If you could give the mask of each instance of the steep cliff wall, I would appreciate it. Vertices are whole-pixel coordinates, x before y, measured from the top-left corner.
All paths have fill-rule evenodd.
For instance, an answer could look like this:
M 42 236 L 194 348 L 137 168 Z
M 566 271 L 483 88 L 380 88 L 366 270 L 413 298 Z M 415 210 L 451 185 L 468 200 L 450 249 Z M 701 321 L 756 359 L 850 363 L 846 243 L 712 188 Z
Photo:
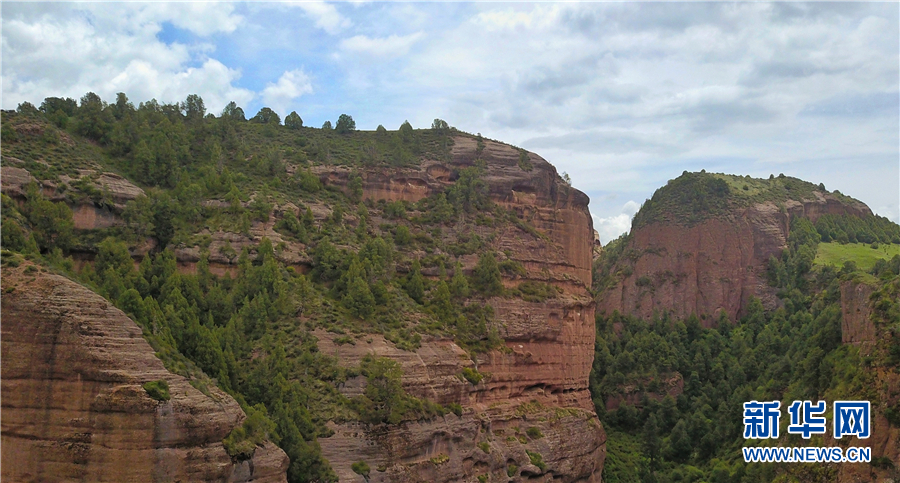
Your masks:
M 143 481 L 226 481 L 284 482 L 288 457 L 271 443 L 257 448 L 251 460 L 236 463 L 227 455 L 221 440 L 246 417 L 233 398 L 211 386 L 208 397 L 195 388 L 185 378 L 168 372 L 141 334 L 140 327 L 98 295 L 63 277 L 54 275 L 26 262 L 15 268 L 6 266 L 2 271 L 2 480 L 19 482 L 74 481 L 94 482 Z M 151 399 L 141 385 L 147 381 L 164 380 L 169 383 L 171 400 L 163 402 Z
M 419 168 L 375 169 L 361 171 L 364 198 L 415 201 L 447 187 L 460 169 L 474 164 L 477 157 L 486 162 L 484 178 L 489 187 L 491 199 L 533 224 L 544 236 L 511 227 L 495 238 L 491 248 L 524 265 L 527 274 L 516 281 L 535 280 L 558 286 L 561 296 L 539 303 L 497 297 L 487 301 L 494 308 L 496 326 L 506 348 L 478 355 L 474 361 L 450 340 L 425 340 L 415 353 L 400 351 L 379 336 L 371 336 L 371 343 L 337 346 L 333 334 L 318 332 L 322 352 L 338 355 L 341 364 L 352 368 L 368 352 L 400 361 L 404 373 L 403 386 L 409 393 L 444 404 L 461 403 L 465 413 L 427 422 L 411 422 L 389 427 L 368 427 L 357 423 L 333 425 L 335 436 L 320 439 L 321 449 L 343 481 L 363 481 L 349 466 L 360 459 L 384 471 L 372 471 L 370 481 L 470 481 L 480 475 L 490 475 L 492 482 L 514 476 L 516 481 L 599 482 L 605 451 L 605 435 L 594 413 L 587 387 L 594 345 L 594 308 L 589 292 L 593 234 L 587 196 L 559 181 L 555 168 L 537 155 L 487 140 L 480 150 L 474 137 L 455 137 L 450 160 L 426 160 Z M 350 171 L 320 166 L 317 174 L 332 185 L 346 185 Z M 475 386 L 461 378 L 462 368 L 475 366 L 486 378 Z M 350 380 L 343 389 L 350 396 L 362 392 L 364 380 Z M 532 465 L 527 451 L 541 455 L 547 469 Z M 524 434 L 528 428 L 535 427 L 543 436 L 535 439 Z M 464 270 L 471 270 L 478 257 L 464 258 Z M 528 172 L 519 163 L 533 167 Z
M 616 310 L 645 318 L 668 310 L 678 318 L 693 314 L 706 317 L 703 324 L 710 327 L 719 311 L 724 311 L 734 321 L 752 296 L 759 298 L 768 309 L 777 305 L 774 289 L 768 286 L 766 275 L 769 257 L 779 255 L 786 248 L 791 217 L 806 217 L 813 221 L 823 214 L 866 216 L 872 213 L 864 204 L 842 198 L 827 192 L 816 191 L 801 200 L 787 200 L 780 205 L 767 201 L 729 209 L 726 213 L 708 218 L 699 223 L 691 224 L 665 220 L 652 222 L 635 228 L 614 271 L 619 274 L 615 283 L 601 292 L 598 299 L 598 311 L 609 314 Z
M 871 436 L 863 441 L 855 437 L 849 439 L 849 446 L 871 447 L 872 458 L 885 458 L 892 463 L 893 469 L 885 468 L 883 464 L 876 465 L 861 463 L 839 465 L 838 481 L 842 483 L 852 483 L 866 481 L 890 481 L 898 476 L 900 469 L 900 427 L 891 424 L 886 415 L 888 408 L 900 409 L 900 375 L 895 368 L 885 367 L 878 363 L 866 367 L 864 371 L 869 379 L 867 386 L 873 389 L 860 399 L 872 401 Z M 891 329 L 874 305 L 878 300 L 872 298 L 876 288 L 866 283 L 846 281 L 841 284 L 842 332 L 843 343 L 857 345 L 861 355 L 882 362 L 896 342 Z M 840 444 L 847 444 L 845 438 Z

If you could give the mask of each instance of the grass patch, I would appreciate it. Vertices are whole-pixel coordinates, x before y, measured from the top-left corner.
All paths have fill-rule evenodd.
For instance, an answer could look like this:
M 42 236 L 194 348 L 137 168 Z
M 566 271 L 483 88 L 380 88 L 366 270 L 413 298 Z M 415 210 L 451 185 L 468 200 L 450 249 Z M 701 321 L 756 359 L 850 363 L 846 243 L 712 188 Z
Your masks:
M 145 382 L 142 387 L 152 399 L 159 401 L 166 401 L 170 400 L 169 386 L 167 382 L 163 380 Z
M 814 265 L 833 265 L 840 268 L 847 260 L 855 263 L 858 269 L 865 271 L 871 270 L 879 259 L 889 260 L 900 253 L 900 245 L 894 244 L 881 244 L 876 248 L 872 248 L 870 244 L 863 244 L 857 243 L 848 244 L 832 243 L 819 243 Z

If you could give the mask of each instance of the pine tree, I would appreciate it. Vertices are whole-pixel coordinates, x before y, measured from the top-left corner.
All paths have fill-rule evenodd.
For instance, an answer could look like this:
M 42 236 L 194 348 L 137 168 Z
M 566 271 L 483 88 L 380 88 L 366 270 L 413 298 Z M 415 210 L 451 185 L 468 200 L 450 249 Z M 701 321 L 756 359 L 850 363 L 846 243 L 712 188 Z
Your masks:
M 500 295 L 504 292 L 504 288 L 501 275 L 497 261 L 493 253 L 489 252 L 481 254 L 472 274 L 472 286 L 483 295 L 489 297 Z
M 415 260 L 412 265 L 411 270 L 408 276 L 406 286 L 405 288 L 408 295 L 419 304 L 423 303 L 425 291 L 425 282 L 421 272 L 421 268 L 418 260 Z

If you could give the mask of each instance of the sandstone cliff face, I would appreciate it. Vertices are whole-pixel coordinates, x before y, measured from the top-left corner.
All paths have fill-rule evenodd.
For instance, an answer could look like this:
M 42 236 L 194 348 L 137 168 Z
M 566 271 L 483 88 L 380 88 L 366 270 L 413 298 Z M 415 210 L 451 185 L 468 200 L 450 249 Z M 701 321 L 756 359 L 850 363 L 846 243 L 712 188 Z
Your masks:
M 893 463 L 894 469 L 875 468 L 869 463 L 839 464 L 838 481 L 842 483 L 851 483 L 875 481 L 894 481 L 900 470 L 900 427 L 891 425 L 884 413 L 887 407 L 900 407 L 900 375 L 895 371 L 872 367 L 866 369 L 876 396 L 872 401 L 871 436 L 863 440 L 854 437 L 849 440 L 849 446 L 867 447 L 871 448 L 873 458 L 886 458 Z M 889 329 L 882 324 L 876 324 L 871 296 L 875 288 L 867 284 L 848 281 L 841 284 L 842 328 L 843 343 L 857 345 L 861 355 L 879 357 L 879 353 L 888 350 L 886 341 L 892 340 L 888 333 Z
M 31 181 L 38 182 L 45 197 L 56 202 L 67 202 L 73 212 L 73 220 L 75 229 L 99 229 L 112 227 L 122 223 L 120 215 L 128 202 L 144 194 L 143 190 L 117 174 L 104 172 L 97 170 L 80 170 L 79 175 L 89 178 L 88 185 L 99 193 L 104 198 L 98 202 L 85 196 L 79 196 L 75 199 L 67 198 L 67 193 L 73 192 L 73 183 L 79 179 L 62 174 L 58 183 L 34 178 L 28 170 L 19 167 L 7 165 L 9 163 L 16 164 L 16 159 L 3 157 L 4 165 L 0 170 L 0 176 L 3 180 L 1 189 L 3 193 L 20 202 L 25 201 L 26 187 Z
M 599 482 L 605 453 L 605 434 L 595 415 L 587 387 L 595 338 L 594 307 L 589 294 L 593 233 L 586 195 L 560 182 L 554 167 L 535 154 L 526 154 L 533 169 L 528 172 L 519 167 L 519 150 L 488 140 L 479 154 L 475 138 L 457 137 L 449 161 L 426 160 L 419 168 L 375 169 L 361 172 L 364 198 L 416 201 L 451 184 L 455 171 L 474 164 L 476 156 L 487 162 L 485 176 L 493 201 L 518 213 L 546 235 L 546 239 L 513 227 L 497 236 L 491 248 L 524 265 L 527 275 L 519 280 L 537 280 L 559 286 L 562 295 L 541 304 L 497 297 L 488 301 L 495 311 L 495 324 L 507 348 L 479 355 L 475 361 L 450 340 L 425 340 L 415 353 L 401 351 L 379 336 L 371 336 L 372 343 L 337 346 L 332 341 L 334 335 L 319 331 L 320 350 L 337 356 L 343 365 L 354 366 L 367 353 L 393 358 L 402 364 L 406 391 L 445 404 L 457 402 L 465 408 L 461 418 L 451 414 L 437 420 L 382 427 L 348 424 L 332 425 L 336 435 L 319 440 L 323 452 L 343 481 L 363 481 L 349 466 L 362 459 L 372 468 L 371 481 L 472 481 L 479 475 L 489 475 L 492 481 L 508 481 L 507 470 L 514 464 L 513 481 Z M 345 185 L 350 171 L 321 166 L 317 172 L 328 184 Z M 488 376 L 476 386 L 461 378 L 463 367 L 475 367 Z M 350 380 L 343 389 L 349 396 L 362 392 L 364 380 Z M 547 470 L 533 466 L 525 450 L 541 454 Z M 533 439 L 524 434 L 529 427 L 538 428 L 545 437 Z M 471 270 L 478 257 L 465 258 L 464 269 Z
M 27 263 L 17 268 L 2 269 L 2 412 L 2 480 L 22 482 L 75 481 L 93 482 L 148 481 L 286 482 L 287 456 L 271 443 L 258 447 L 252 460 L 234 463 L 225 451 L 221 440 L 246 417 L 235 400 L 212 386 L 209 397 L 196 389 L 183 377 L 169 373 L 142 336 L 140 327 L 101 297 L 64 277 L 44 272 Z M 167 380 L 172 398 L 164 403 L 151 399 L 141 385 L 152 380 Z
M 777 303 L 774 291 L 767 283 L 766 274 L 769 257 L 780 255 L 787 245 L 791 217 L 806 217 L 813 221 L 823 214 L 849 214 L 859 216 L 872 215 L 865 204 L 840 200 L 833 195 L 816 192 L 814 198 L 785 203 L 785 212 L 771 202 L 755 204 L 735 211 L 725 217 L 711 218 L 692 227 L 669 223 L 655 223 L 635 229 L 617 268 L 623 273 L 617 284 L 601 293 L 598 300 L 598 310 L 602 313 L 618 312 L 649 318 L 655 313 L 669 311 L 677 317 L 710 315 L 702 322 L 708 327 L 714 324 L 718 312 L 723 311 L 734 321 L 752 296 L 759 298 L 767 308 L 774 308 Z

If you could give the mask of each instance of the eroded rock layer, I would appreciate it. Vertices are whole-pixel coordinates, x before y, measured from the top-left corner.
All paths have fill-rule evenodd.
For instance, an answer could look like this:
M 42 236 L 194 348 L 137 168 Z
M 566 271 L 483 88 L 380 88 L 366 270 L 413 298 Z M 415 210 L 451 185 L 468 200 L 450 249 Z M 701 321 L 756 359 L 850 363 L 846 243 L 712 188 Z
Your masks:
M 257 448 L 252 460 L 234 463 L 223 447 L 222 439 L 246 417 L 238 404 L 229 396 L 210 386 L 208 396 L 193 387 L 186 378 L 168 372 L 141 334 L 140 327 L 98 295 L 76 283 L 26 263 L 17 268 L 2 269 L 2 480 L 21 482 L 81 481 L 88 482 L 150 481 L 230 481 L 285 482 L 287 455 L 270 443 Z M 156 380 L 168 381 L 171 397 L 168 402 L 151 399 L 141 385 Z
M 829 443 L 859 447 L 867 447 L 871 449 L 873 461 L 878 459 L 890 461 L 892 465 L 861 463 L 848 463 L 839 465 L 838 481 L 844 483 L 868 481 L 889 481 L 896 476 L 896 468 L 900 468 L 900 428 L 890 422 L 887 416 L 888 408 L 900 408 L 900 373 L 883 368 L 867 367 L 866 374 L 870 379 L 867 385 L 873 389 L 864 400 L 870 400 L 872 404 L 871 435 L 866 440 L 851 436 L 848 444 L 846 436 L 839 442 L 828 437 Z M 843 343 L 857 345 L 862 356 L 874 359 L 883 359 L 890 350 L 894 340 L 890 333 L 890 329 L 874 308 L 877 299 L 873 299 L 874 287 L 863 282 L 845 281 L 841 286 L 842 330 Z
M 474 137 L 456 137 L 449 160 L 425 160 L 420 167 L 361 170 L 364 198 L 416 201 L 451 185 L 460 169 L 474 165 L 477 157 L 485 162 L 484 176 L 492 200 L 538 228 L 536 234 L 511 225 L 495 237 L 490 248 L 523 265 L 526 275 L 503 280 L 508 287 L 529 279 L 558 286 L 560 296 L 538 303 L 497 297 L 487 301 L 494 309 L 494 326 L 505 342 L 505 348 L 472 357 L 450 340 L 425 340 L 415 353 L 401 351 L 379 336 L 369 337 L 370 342 L 339 346 L 333 343 L 333 334 L 318 331 L 320 349 L 352 368 L 367 353 L 393 358 L 402 364 L 404 388 L 411 394 L 444 404 L 459 403 L 464 407 L 462 416 L 451 415 L 435 420 L 380 427 L 355 424 L 333 425 L 334 437 L 319 439 L 323 452 L 343 481 L 363 481 L 351 468 L 353 462 L 366 461 L 372 469 L 369 481 L 474 481 L 479 475 L 489 476 L 491 481 L 526 481 L 599 482 L 605 453 L 605 434 L 595 415 L 587 387 L 594 347 L 594 307 L 590 295 L 593 232 L 587 196 L 560 181 L 555 168 L 537 155 L 487 140 L 480 150 Z M 328 185 L 346 185 L 350 172 L 339 168 L 319 167 L 317 173 Z M 461 376 L 464 367 L 475 368 L 487 376 L 475 386 Z M 342 389 L 350 397 L 364 391 L 364 379 L 350 379 Z M 477 263 L 476 255 L 461 260 L 467 272 Z M 544 468 L 534 465 L 534 455 L 540 455 Z
M 667 311 L 680 318 L 694 314 L 703 317 L 705 326 L 711 326 L 719 312 L 723 311 L 735 321 L 752 296 L 759 298 L 768 309 L 778 305 L 774 289 L 768 285 L 766 272 L 770 256 L 779 256 L 786 247 L 791 217 L 802 216 L 814 221 L 823 214 L 866 216 L 873 213 L 862 203 L 838 199 L 834 194 L 815 192 L 811 199 L 785 202 L 784 209 L 769 201 L 738 209 L 726 216 L 710 218 L 693 226 L 674 223 L 653 223 L 635 229 L 617 268 L 620 277 L 617 283 L 599 294 L 598 310 L 609 315 L 614 311 L 646 318 Z

